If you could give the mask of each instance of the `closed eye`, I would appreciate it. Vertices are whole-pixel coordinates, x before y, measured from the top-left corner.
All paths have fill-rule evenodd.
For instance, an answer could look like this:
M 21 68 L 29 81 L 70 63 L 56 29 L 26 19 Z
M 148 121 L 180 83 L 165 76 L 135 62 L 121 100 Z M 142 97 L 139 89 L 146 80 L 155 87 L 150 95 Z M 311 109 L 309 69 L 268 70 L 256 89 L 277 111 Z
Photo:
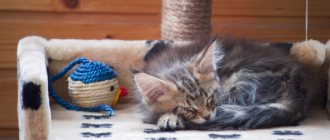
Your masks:
M 208 97 L 206 101 L 206 105 L 208 108 L 212 108 L 215 107 L 215 102 L 213 97 L 211 96 L 212 97 Z
M 189 112 L 194 113 L 197 111 L 195 108 L 191 107 L 185 107 L 185 110 Z

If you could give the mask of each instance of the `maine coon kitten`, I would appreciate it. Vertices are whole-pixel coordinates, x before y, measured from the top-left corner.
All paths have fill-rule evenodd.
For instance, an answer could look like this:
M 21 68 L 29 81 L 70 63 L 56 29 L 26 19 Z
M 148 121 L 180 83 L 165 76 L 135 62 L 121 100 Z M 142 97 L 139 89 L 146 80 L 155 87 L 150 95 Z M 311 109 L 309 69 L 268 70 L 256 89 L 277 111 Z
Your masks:
M 301 65 L 295 60 L 289 56 L 284 48 L 266 46 L 260 43 L 231 39 L 216 39 L 207 43 L 202 41 L 194 44 L 180 47 L 169 44 L 160 51 L 151 52 L 145 59 L 146 63 L 145 67 L 134 75 L 135 82 L 139 91 L 142 95 L 140 99 L 145 117 L 144 122 L 156 124 L 162 129 L 168 130 L 183 129 L 215 130 L 224 129 L 250 129 L 261 128 L 285 125 L 295 125 L 304 118 L 307 107 L 308 101 L 305 77 L 306 75 Z

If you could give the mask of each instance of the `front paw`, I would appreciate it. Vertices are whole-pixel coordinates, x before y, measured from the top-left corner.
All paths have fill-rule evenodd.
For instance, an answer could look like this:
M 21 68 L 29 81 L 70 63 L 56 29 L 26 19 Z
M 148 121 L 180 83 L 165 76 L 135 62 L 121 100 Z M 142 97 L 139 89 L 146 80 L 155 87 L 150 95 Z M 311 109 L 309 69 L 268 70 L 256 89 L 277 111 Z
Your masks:
M 158 121 L 158 124 L 157 124 L 160 129 L 165 130 L 174 130 L 183 129 L 184 127 L 184 126 L 182 118 L 174 114 L 165 114 L 161 116 Z

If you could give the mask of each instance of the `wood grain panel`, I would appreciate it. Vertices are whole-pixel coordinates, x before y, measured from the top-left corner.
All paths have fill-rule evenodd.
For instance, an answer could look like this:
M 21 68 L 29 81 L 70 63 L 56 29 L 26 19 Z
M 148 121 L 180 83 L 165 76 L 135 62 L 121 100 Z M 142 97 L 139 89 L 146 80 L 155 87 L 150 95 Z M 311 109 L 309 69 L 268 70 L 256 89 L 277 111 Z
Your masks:
M 103 12 L 110 13 L 132 13 L 137 14 L 135 13 L 152 14 L 159 14 L 160 10 L 161 0 L 77 0 L 80 4 L 75 8 L 69 8 L 62 2 L 66 0 L 2 0 L 0 3 L 0 10 L 19 11 L 40 11 L 45 12 L 49 11 L 56 12 L 88 12 L 105 13 Z M 76 1 L 72 0 L 70 1 Z
M 304 17 L 305 15 L 305 0 L 213 0 L 213 14 L 217 16 L 245 16 L 274 16 L 289 17 L 293 16 Z M 309 0 L 309 15 L 312 17 L 330 17 L 330 7 L 329 9 L 330 1 L 328 0 Z
M 19 12 L 0 12 L 0 27 L 2 30 L 0 33 L 0 55 L 4 57 L 0 61 L 0 68 L 16 68 L 16 49 L 17 41 L 21 38 L 28 35 L 40 35 L 49 38 L 71 38 L 94 39 L 100 39 L 110 37 L 116 39 L 159 39 L 159 33 L 160 17 L 156 15 L 133 15 L 127 14 L 123 15 L 101 14 L 57 13 L 49 13 L 27 12 L 23 13 Z M 304 17 L 234 17 L 222 16 L 215 16 L 212 21 L 214 33 L 236 35 L 241 36 L 245 36 L 249 38 L 262 39 L 273 41 L 299 41 L 304 39 L 305 32 Z M 330 39 L 330 19 L 316 18 L 310 18 L 310 37 L 324 41 Z
M 25 36 L 32 35 L 39 35 L 48 38 L 69 38 L 92 39 L 103 39 L 107 38 L 124 39 L 136 40 L 139 39 L 159 39 L 159 30 L 160 17 L 152 15 L 123 15 L 101 14 L 83 14 L 75 13 L 71 14 L 57 13 L 19 12 L 0 12 L 0 56 L 3 56 L 0 60 L 0 68 L 16 68 L 16 49 L 18 40 Z
M 309 15 L 312 17 L 323 17 L 329 19 L 330 17 L 330 7 L 329 9 L 330 4 L 330 0 L 309 0 Z M 330 22 L 328 22 L 329 23 L 330 25 Z
M 0 28 L 2 28 L 2 32 L 0 34 L 0 41 L 11 42 L 10 40 L 16 40 L 24 36 L 36 34 L 51 38 L 94 38 L 99 39 L 108 37 L 126 39 L 152 39 L 159 36 L 159 27 L 160 17 L 152 15 L 124 15 L 102 14 L 74 14 L 69 13 L 65 14 L 61 13 L 39 13 L 33 12 L 29 13 L 25 12 L 0 12 Z
M 309 22 L 309 32 L 308 30 L 309 39 L 314 39 L 319 40 L 325 43 L 326 41 L 330 40 L 330 18 L 311 18 Z
M 286 18 L 264 17 L 265 18 L 257 17 L 259 18 L 247 17 L 229 18 L 223 17 L 218 17 L 213 19 L 213 31 L 218 33 L 231 34 L 240 36 L 244 36 L 250 38 L 260 39 L 264 39 L 272 41 L 287 41 L 291 42 L 300 41 L 305 39 L 305 22 L 304 18 Z M 316 18 L 310 18 L 309 29 L 309 38 L 317 39 L 324 42 L 330 39 L 330 24 L 330 19 Z
M 262 17 L 257 17 L 259 18 L 251 17 L 235 17 L 237 18 L 229 17 L 213 17 L 213 25 L 212 27 L 213 31 L 219 34 L 227 34 L 237 36 L 241 36 L 249 38 L 258 39 L 262 39 L 272 41 L 288 41 L 290 42 L 303 40 L 305 35 L 304 30 L 304 18 L 296 18 Z
M 213 14 L 217 16 L 221 15 L 232 16 L 304 16 L 305 12 L 304 11 L 304 5 L 305 7 L 304 1 L 300 0 L 213 0 Z
M 78 0 L 80 5 L 76 8 L 70 8 L 64 5 L 63 2 L 65 0 L 2 0 L 0 3 L 0 10 L 19 11 L 27 11 L 58 12 L 68 12 L 109 13 L 144 14 L 156 14 L 160 15 L 161 9 L 161 0 Z M 305 15 L 305 0 L 213 0 L 213 5 L 212 9 L 213 15 L 220 16 L 218 15 L 225 16 L 297 16 L 301 17 Z M 310 2 L 310 16 L 319 16 L 330 17 L 330 8 L 327 7 L 330 5 L 330 0 L 315 0 Z
M 285 41 L 292 42 L 301 41 L 305 39 L 305 19 L 297 17 L 296 18 L 290 17 L 218 17 L 213 17 L 212 25 L 213 24 L 212 28 L 214 33 L 232 35 L 237 36 L 241 36 L 249 38 L 258 39 L 262 39 L 272 41 Z M 327 42 L 330 38 L 330 18 L 315 18 L 311 17 L 309 20 L 309 26 L 308 30 L 309 34 L 309 39 L 316 39 L 322 42 Z
M 4 40 L 0 39 L 0 68 L 16 68 L 17 64 L 16 63 L 17 58 L 16 56 L 17 40 L 14 39 L 10 40 Z
M 0 129 L 0 139 L 3 140 L 19 140 L 19 137 L 18 128 L 6 128 L 4 129 Z
M 1 129 L 2 128 L 17 128 L 17 80 L 17 70 L 15 69 L 0 69 L 0 97 L 1 95 L 0 109 L 2 113 L 2 115 L 0 115 L 0 131 Z
M 105 38 L 108 36 L 118 39 L 155 39 L 159 38 L 159 28 L 160 16 L 113 15 L 85 14 L 73 14 L 35 13 L 2 13 L 0 15 L 0 27 L 4 29 L 0 34 L 1 45 L 3 46 L 7 44 L 11 45 L 16 44 L 17 40 L 25 35 L 39 34 L 51 38 Z M 295 34 L 304 34 L 304 18 L 272 17 L 222 17 L 218 16 L 213 18 L 212 22 L 214 31 L 231 30 L 234 32 L 241 32 L 247 35 L 246 31 L 249 30 L 248 34 L 258 34 L 263 35 L 276 34 L 278 35 L 289 34 L 285 36 L 289 36 Z M 323 28 L 325 32 L 329 26 L 324 19 L 312 18 L 310 22 L 310 30 L 317 28 Z M 6 49 L 10 49 L 10 47 L 6 47 Z M 278 30 L 283 28 L 283 31 Z

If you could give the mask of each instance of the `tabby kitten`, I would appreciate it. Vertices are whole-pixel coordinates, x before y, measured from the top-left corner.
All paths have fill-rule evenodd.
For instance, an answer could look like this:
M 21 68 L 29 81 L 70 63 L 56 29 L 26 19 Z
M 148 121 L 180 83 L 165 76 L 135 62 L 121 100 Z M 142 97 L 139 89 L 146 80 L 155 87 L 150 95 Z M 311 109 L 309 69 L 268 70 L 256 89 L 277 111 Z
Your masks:
M 172 43 L 163 44 L 167 47 L 161 47 L 162 51 L 151 51 L 145 59 L 146 63 L 145 67 L 140 71 L 133 74 L 138 91 L 143 95 L 139 98 L 145 117 L 144 122 L 149 123 L 157 124 L 159 128 L 166 130 L 187 129 L 209 130 L 236 129 L 252 129 L 286 125 L 295 125 L 304 118 L 307 105 L 307 92 L 304 79 L 305 74 L 301 65 L 288 55 L 288 52 L 284 48 L 267 46 L 261 43 L 243 40 L 227 39 L 214 39 L 210 41 L 202 41 L 184 46 L 176 46 Z

